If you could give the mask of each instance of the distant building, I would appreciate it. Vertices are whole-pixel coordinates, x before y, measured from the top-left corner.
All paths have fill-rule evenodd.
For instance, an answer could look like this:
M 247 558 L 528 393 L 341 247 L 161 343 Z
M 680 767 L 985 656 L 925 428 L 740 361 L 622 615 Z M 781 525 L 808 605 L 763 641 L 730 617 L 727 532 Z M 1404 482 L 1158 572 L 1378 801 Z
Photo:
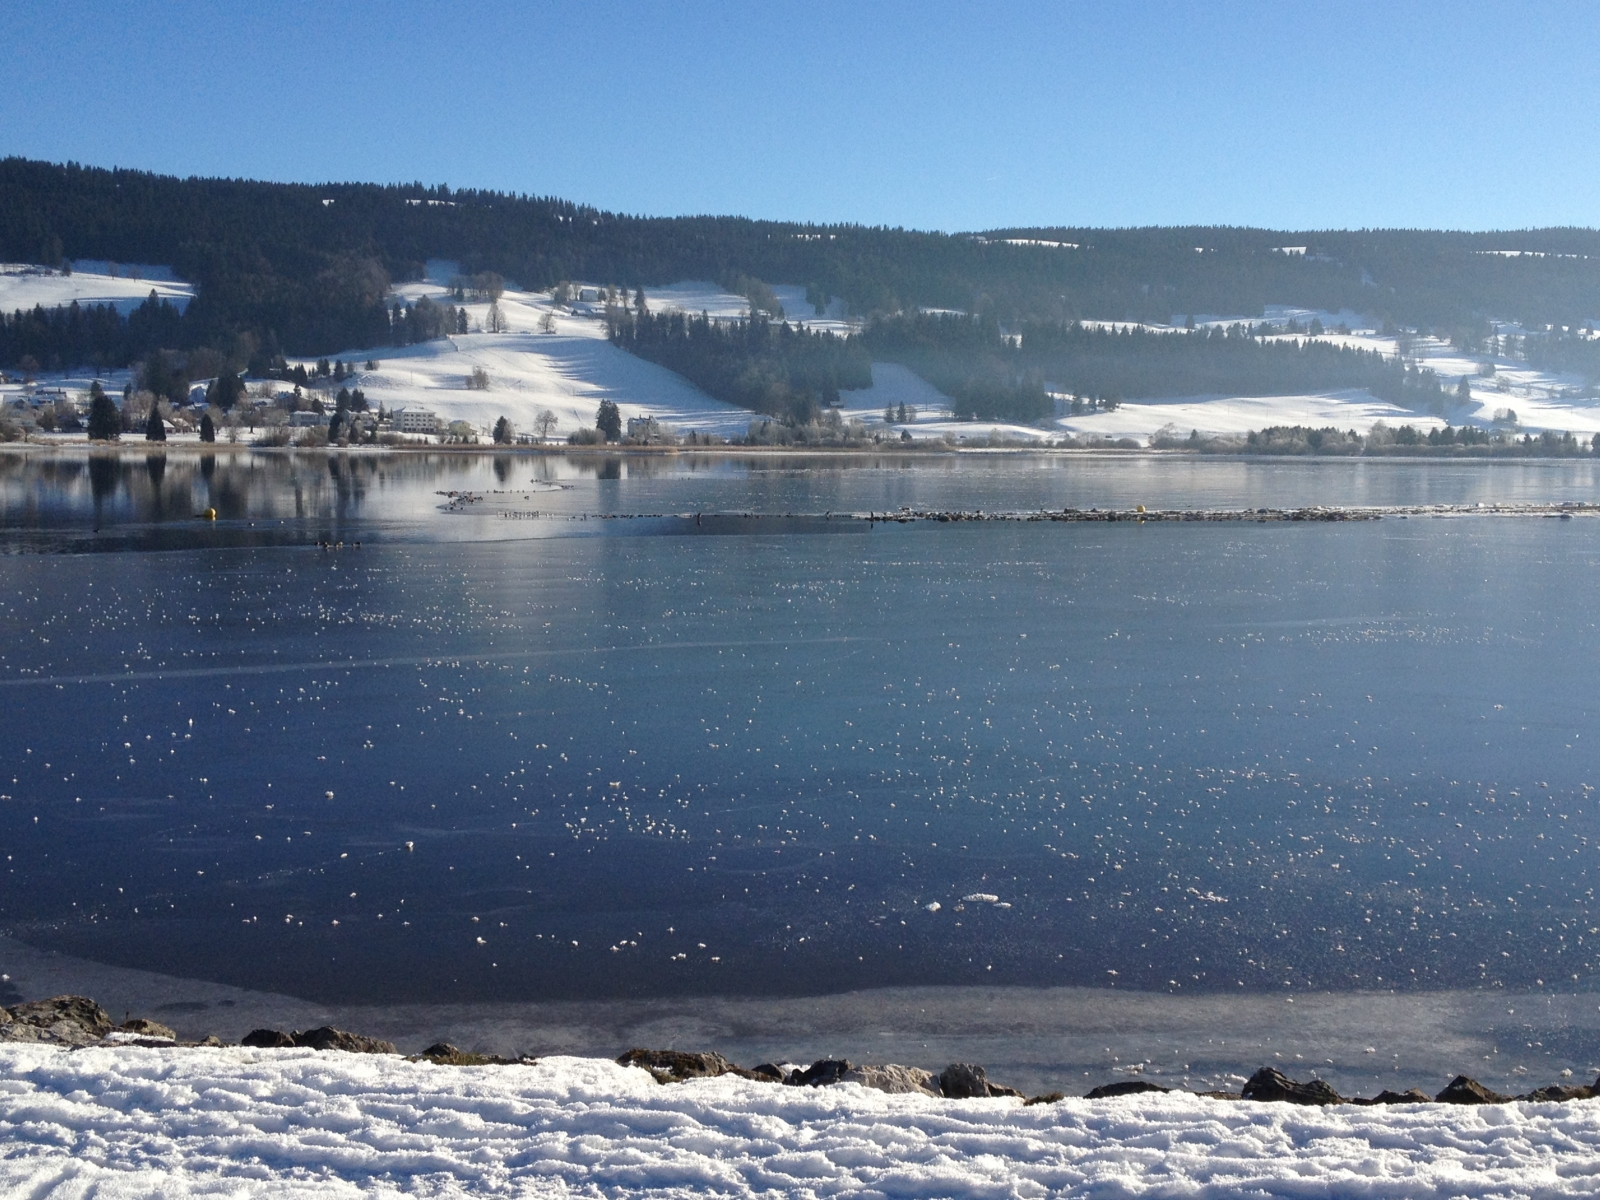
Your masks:
M 628 437 L 645 440 L 657 437 L 661 434 L 660 423 L 652 416 L 647 415 L 640 417 L 629 417 L 626 432 Z
M 438 431 L 439 419 L 433 411 L 419 408 L 403 408 L 393 414 L 393 427 L 403 433 L 414 433 L 433 434 Z
M 298 411 L 290 414 L 289 419 L 290 426 L 294 428 L 305 428 L 326 426 L 329 418 L 327 414 L 310 411 Z

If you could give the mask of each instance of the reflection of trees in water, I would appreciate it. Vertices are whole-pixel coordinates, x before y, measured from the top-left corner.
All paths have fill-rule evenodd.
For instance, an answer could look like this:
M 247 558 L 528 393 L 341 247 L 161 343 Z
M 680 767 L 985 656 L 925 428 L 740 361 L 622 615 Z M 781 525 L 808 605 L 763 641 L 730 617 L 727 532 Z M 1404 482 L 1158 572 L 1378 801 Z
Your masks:
M 166 515 L 166 504 L 162 486 L 166 475 L 167 461 L 165 454 L 159 455 L 147 455 L 145 459 L 146 474 L 149 482 L 150 500 L 153 510 L 150 515 L 159 520 Z
M 579 478 L 611 481 L 664 478 L 692 473 L 747 477 L 804 470 L 926 466 L 934 456 L 920 456 L 914 465 L 897 456 L 814 457 L 581 454 L 362 453 L 318 454 L 249 451 L 151 454 L 129 446 L 116 450 L 59 450 L 44 454 L 0 455 L 0 512 L 14 525 L 64 519 L 157 522 L 183 521 L 211 506 L 224 521 L 291 519 L 341 521 L 410 511 L 437 491 L 514 488 L 524 483 L 555 484 Z
M 116 492 L 122 473 L 121 459 L 108 456 L 95 455 L 89 459 L 88 470 L 93 498 L 97 507 Z

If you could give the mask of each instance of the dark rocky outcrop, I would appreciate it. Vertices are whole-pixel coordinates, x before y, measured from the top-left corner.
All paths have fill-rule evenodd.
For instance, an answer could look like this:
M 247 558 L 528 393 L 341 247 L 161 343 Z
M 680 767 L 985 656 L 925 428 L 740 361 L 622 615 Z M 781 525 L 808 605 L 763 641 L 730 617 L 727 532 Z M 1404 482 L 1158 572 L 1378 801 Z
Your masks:
M 1014 1089 L 988 1081 L 983 1067 L 972 1064 L 951 1063 L 939 1076 L 939 1091 L 947 1098 L 1022 1097 L 1022 1093 Z
M 1471 1105 L 1508 1103 L 1513 1098 L 1490 1090 L 1475 1080 L 1463 1075 L 1457 1075 L 1435 1098 L 1436 1102 Z
M 1094 1100 L 1152 1093 L 1166 1093 L 1173 1090 L 1144 1080 L 1125 1080 L 1095 1087 L 1086 1094 L 1086 1099 Z
M 803 1070 L 797 1069 L 791 1072 L 786 1082 L 796 1086 L 827 1086 L 840 1082 L 846 1073 L 853 1069 L 853 1065 L 847 1060 L 824 1060 L 815 1061 L 810 1067 Z
M 1196 1093 L 1203 1098 L 1225 1101 L 1240 1101 L 1244 1098 L 1242 1094 L 1223 1090 L 1212 1090 Z
M 140 1038 L 176 1040 L 178 1035 L 168 1026 L 146 1018 L 133 1018 L 123 1022 L 117 1029 L 122 1032 L 137 1034 Z
M 1563 1103 L 1574 1100 L 1595 1098 L 1596 1092 L 1594 1087 L 1583 1085 L 1549 1085 L 1515 1098 L 1523 1101 L 1544 1103 L 1549 1102 Z
M 72 1046 L 89 1045 L 99 1041 L 114 1028 L 109 1014 L 93 1001 L 85 997 L 64 995 L 46 999 L 22 1003 L 0 1011 L 0 1041 L 45 1043 Z
M 397 1049 L 393 1043 L 325 1026 L 295 1034 L 295 1045 L 320 1050 L 337 1050 L 354 1053 L 395 1054 Z
M 1066 1098 L 1064 1093 L 1056 1091 L 1035 1096 L 1025 1100 L 1023 1106 L 1025 1107 L 1039 1105 L 1053 1104 Z
M 688 1079 L 714 1077 L 738 1070 L 725 1058 L 714 1052 L 691 1053 L 672 1050 L 653 1050 L 633 1048 L 615 1060 L 621 1065 L 642 1067 L 661 1083 L 680 1082 Z
M 241 1046 L 256 1048 L 293 1048 L 295 1044 L 294 1035 L 280 1030 L 261 1028 L 250 1031 L 241 1041 Z
M 310 1030 L 291 1033 L 269 1029 L 256 1029 L 241 1039 L 241 1045 L 256 1048 L 308 1048 L 320 1050 L 337 1050 L 355 1053 L 393 1054 L 397 1052 L 393 1043 L 363 1036 L 325 1026 Z
M 758 1065 L 750 1070 L 751 1077 L 758 1080 L 765 1081 L 783 1083 L 787 1077 L 780 1067 L 771 1063 L 764 1063 Z
M 466 1066 L 510 1065 L 533 1060 L 512 1059 L 495 1055 L 464 1051 L 447 1042 L 439 1042 L 430 1046 L 419 1055 L 411 1057 L 411 1061 L 426 1061 L 439 1065 Z
M 1303 1105 L 1318 1106 L 1344 1103 L 1342 1097 L 1328 1084 L 1319 1080 L 1302 1083 L 1290 1079 L 1274 1068 L 1262 1067 L 1246 1083 L 1241 1092 L 1243 1100 L 1269 1102 L 1284 1102 Z
M 1432 1102 L 1432 1098 L 1418 1088 L 1411 1088 L 1404 1092 L 1397 1092 L 1386 1089 L 1382 1091 L 1368 1103 L 1378 1105 L 1428 1103 Z

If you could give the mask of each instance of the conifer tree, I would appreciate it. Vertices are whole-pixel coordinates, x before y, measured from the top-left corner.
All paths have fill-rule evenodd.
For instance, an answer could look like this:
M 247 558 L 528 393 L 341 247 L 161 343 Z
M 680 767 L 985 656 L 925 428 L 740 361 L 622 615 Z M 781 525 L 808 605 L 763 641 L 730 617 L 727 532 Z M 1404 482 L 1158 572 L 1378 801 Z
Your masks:
M 620 411 L 615 403 L 609 399 L 601 401 L 597 414 L 596 427 L 608 441 L 620 441 L 622 428 Z
M 152 401 L 149 417 L 146 424 L 146 440 L 154 442 L 165 442 L 167 438 L 165 427 L 160 412 L 159 401 Z
M 105 441 L 116 440 L 120 434 L 122 423 L 121 416 L 115 404 L 104 391 L 98 381 L 94 381 L 91 390 L 91 401 L 88 425 L 88 437 L 92 440 Z

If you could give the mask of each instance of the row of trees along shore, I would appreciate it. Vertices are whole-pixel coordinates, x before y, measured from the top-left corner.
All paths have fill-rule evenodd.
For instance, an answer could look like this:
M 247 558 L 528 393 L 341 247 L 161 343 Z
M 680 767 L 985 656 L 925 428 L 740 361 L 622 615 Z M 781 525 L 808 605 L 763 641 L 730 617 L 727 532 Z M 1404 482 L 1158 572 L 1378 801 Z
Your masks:
M 1470 426 L 1421 429 L 1406 423 L 1396 427 L 1378 421 L 1366 434 L 1334 427 L 1276 426 L 1237 435 L 1203 435 L 1193 430 L 1186 436 L 1170 425 L 1151 438 L 1151 448 L 1191 450 L 1202 453 L 1289 456 L 1527 457 L 1571 457 L 1600 454 L 1600 433 L 1583 439 L 1564 431 L 1520 432 L 1514 429 L 1483 429 Z

